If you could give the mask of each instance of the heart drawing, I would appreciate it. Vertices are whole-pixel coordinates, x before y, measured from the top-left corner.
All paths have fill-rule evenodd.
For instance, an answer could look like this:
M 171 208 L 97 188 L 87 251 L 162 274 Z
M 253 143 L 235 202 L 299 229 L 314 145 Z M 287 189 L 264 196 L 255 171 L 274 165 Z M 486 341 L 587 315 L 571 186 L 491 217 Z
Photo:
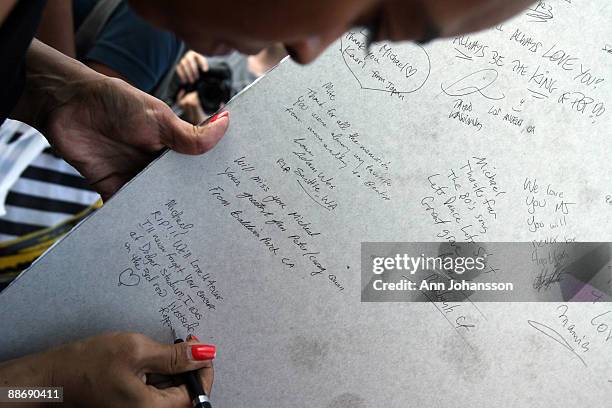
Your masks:
M 343 36 L 340 45 L 341 54 L 345 64 L 362 89 L 387 92 L 393 95 L 409 94 L 418 91 L 428 80 L 431 70 L 430 58 L 427 52 L 422 46 L 412 43 L 404 43 L 399 47 L 389 43 L 377 43 L 368 47 L 367 36 L 367 31 L 351 31 Z

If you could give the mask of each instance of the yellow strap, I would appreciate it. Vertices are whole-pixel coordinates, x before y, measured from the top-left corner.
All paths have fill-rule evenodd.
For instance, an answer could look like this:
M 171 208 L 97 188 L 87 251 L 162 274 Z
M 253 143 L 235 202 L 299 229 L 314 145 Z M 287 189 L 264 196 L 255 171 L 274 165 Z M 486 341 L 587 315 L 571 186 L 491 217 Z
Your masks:
M 10 275 L 15 275 L 24 268 L 28 266 L 74 226 L 92 212 L 101 207 L 103 201 L 99 200 L 96 203 L 84 210 L 60 223 L 55 226 L 39 230 L 12 240 L 0 243 L 0 250 L 4 254 L 0 256 L 0 270 L 3 280 Z

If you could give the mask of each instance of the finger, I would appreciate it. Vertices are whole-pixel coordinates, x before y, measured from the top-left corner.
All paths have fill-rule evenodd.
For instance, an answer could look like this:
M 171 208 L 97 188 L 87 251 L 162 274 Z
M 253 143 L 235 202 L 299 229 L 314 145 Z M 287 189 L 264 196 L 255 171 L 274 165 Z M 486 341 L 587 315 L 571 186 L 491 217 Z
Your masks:
M 189 64 L 192 77 L 193 81 L 191 82 L 195 82 L 199 77 L 199 68 L 198 63 L 196 57 L 189 59 Z
M 158 389 L 164 389 L 178 386 L 183 384 L 180 378 L 175 376 L 149 375 L 147 379 L 147 385 L 151 385 Z M 211 361 L 209 366 L 203 368 L 197 371 L 198 377 L 207 395 L 211 395 L 214 378 L 214 371 L 212 361 Z
M 184 372 L 197 370 L 206 367 L 211 367 L 210 360 L 214 358 L 216 351 L 214 346 L 184 342 L 175 344 L 164 344 L 151 342 L 146 353 L 141 358 L 140 365 L 147 374 L 151 373 L 173 375 L 179 374 Z
M 201 384 L 203 385 L 204 389 L 209 396 L 211 395 L 213 382 L 214 382 L 214 372 L 213 363 L 211 359 L 209 366 L 206 366 L 197 371 L 200 379 Z M 193 335 L 189 335 L 186 339 L 188 343 L 195 344 L 201 343 L 197 337 Z
M 181 62 L 176 67 L 176 71 L 181 83 L 183 83 L 183 84 L 187 82 L 187 76 L 185 72 L 185 70 Z
M 186 77 L 186 81 L 191 84 L 194 82 L 194 76 L 192 72 L 192 67 L 190 61 L 186 61 L 184 65 L 183 66 Z
M 191 398 L 185 385 L 181 385 L 160 389 L 149 385 L 147 391 L 149 398 L 149 406 L 155 408 L 183 408 L 192 407 Z
M 202 72 L 207 72 L 209 69 L 209 65 L 207 60 L 204 56 L 200 54 L 196 54 L 196 61 Z
M 187 99 L 191 102 L 197 100 L 197 91 L 193 91 L 185 94 L 186 98 Z
M 185 110 L 185 119 L 190 123 L 194 125 L 197 125 L 197 119 L 194 115 L 194 109 L 193 105 L 188 105 Z
M 176 376 L 171 376 L 159 374 L 153 374 L 146 374 L 146 384 L 151 385 L 159 389 L 162 389 L 182 384 L 178 381 Z
M 189 83 L 193 83 L 194 81 L 193 68 L 193 58 L 191 54 L 187 54 L 181 61 L 181 65 L 184 71 L 186 77 L 186 81 Z
M 164 122 L 167 124 L 165 128 L 161 129 L 160 136 L 162 143 L 171 149 L 184 154 L 190 154 L 195 155 L 204 153 L 210 150 L 218 143 L 225 133 L 229 125 L 229 112 L 224 112 L 212 118 L 203 126 L 195 126 L 179 119 L 176 115 L 172 115 Z
M 195 115 L 197 114 L 197 105 L 194 99 L 193 98 L 189 98 L 186 107 L 186 111 L 188 112 L 189 116 L 190 117 L 189 122 L 196 125 L 198 124 L 197 119 Z
M 185 96 L 186 92 L 184 89 L 181 89 L 178 93 L 176 99 L 179 101 Z
M 157 408 L 191 407 L 191 403 L 189 394 L 187 388 L 183 385 L 172 386 L 164 389 L 160 389 L 152 385 L 147 385 L 139 376 L 132 376 L 122 379 L 120 394 L 129 403 L 124 406 L 143 406 Z
M 197 118 L 195 123 L 198 124 L 199 124 L 203 123 L 206 119 L 207 117 L 204 111 L 201 107 L 199 103 L 196 107 L 196 116 Z
M 195 92 L 191 92 L 189 93 L 184 93 L 183 96 L 180 101 L 181 106 L 185 109 L 189 107 L 194 106 L 197 102 L 197 93 Z
M 209 360 L 209 365 L 206 366 L 197 371 L 200 379 L 200 381 L 204 388 L 208 396 L 210 396 L 212 392 L 212 388 L 214 381 L 214 371 L 213 362 Z

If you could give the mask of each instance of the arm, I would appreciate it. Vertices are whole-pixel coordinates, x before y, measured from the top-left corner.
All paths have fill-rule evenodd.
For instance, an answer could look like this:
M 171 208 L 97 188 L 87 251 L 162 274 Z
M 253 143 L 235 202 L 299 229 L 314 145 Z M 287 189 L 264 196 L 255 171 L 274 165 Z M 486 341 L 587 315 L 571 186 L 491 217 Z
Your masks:
M 34 40 L 26 55 L 27 75 L 26 87 L 12 117 L 36 127 L 64 159 L 80 171 L 95 189 L 106 199 L 113 195 L 120 187 L 132 178 L 167 147 L 185 154 L 201 154 L 213 148 L 223 135 L 229 124 L 227 115 L 220 116 L 203 126 L 194 126 L 178 118 L 167 105 L 155 98 L 140 91 L 121 80 L 107 77 L 39 42 Z
M 39 354 L 35 354 L 1 363 L 0 364 L 0 387 L 52 387 L 52 382 L 49 373 L 51 372 L 47 367 L 41 369 L 45 364 L 41 359 Z M 33 407 L 44 407 L 45 403 L 30 403 L 26 406 Z
M 77 94 L 79 84 L 100 82 L 104 77 L 98 74 L 81 63 L 64 55 L 39 41 L 34 39 L 26 55 L 27 77 L 26 87 L 17 105 L 13 111 L 11 117 L 26 123 L 45 133 L 47 120 L 50 113 L 55 107 L 67 102 Z
M 75 30 L 73 24 L 72 0 L 54 0 L 47 2 L 36 36 L 37 39 L 59 51 L 65 55 L 76 59 L 76 49 Z M 97 72 L 107 76 L 120 79 L 129 82 L 125 77 L 106 65 L 93 61 L 86 61 L 85 64 Z
M 0 25 L 4 22 L 10 13 L 12 11 L 18 0 L 6 0 L 1 2 L 0 3 Z
M 68 56 L 76 58 L 75 42 L 72 7 L 72 0 L 52 0 L 47 2 L 36 36 L 41 41 Z
M 46 370 L 40 370 L 40 357 L 37 353 L 22 358 L 0 363 L 0 386 L 5 387 L 11 386 L 20 387 L 51 386 L 52 382 Z

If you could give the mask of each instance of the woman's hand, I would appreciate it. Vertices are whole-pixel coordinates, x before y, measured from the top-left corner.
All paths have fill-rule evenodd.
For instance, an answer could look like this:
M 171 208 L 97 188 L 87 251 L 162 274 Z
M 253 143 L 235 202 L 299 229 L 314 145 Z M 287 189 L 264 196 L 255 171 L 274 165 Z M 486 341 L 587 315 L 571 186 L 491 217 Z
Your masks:
M 16 118 L 37 127 L 61 156 L 76 168 L 106 200 L 155 158 L 166 147 L 185 154 L 201 154 L 211 149 L 223 136 L 228 126 L 227 114 L 203 126 L 194 126 L 180 119 L 162 102 L 120 80 L 107 77 L 98 73 L 39 42 L 34 40 L 27 54 L 28 72 L 28 81 L 26 89 L 16 110 Z
M 191 50 L 186 52 L 177 65 L 176 70 L 178 76 L 182 84 L 188 83 L 193 84 L 199 79 L 200 71 L 207 72 L 209 68 L 208 60 L 202 55 L 194 51 Z
M 171 385 L 164 388 L 152 385 L 149 379 L 153 376 L 173 376 L 188 371 L 199 370 L 201 380 L 206 392 L 210 394 L 213 381 L 213 346 L 202 345 L 193 339 L 183 343 L 168 345 L 158 343 L 143 335 L 130 333 L 111 333 L 90 338 L 43 352 L 0 364 L 0 385 L 7 386 L 63 387 L 64 406 L 111 407 L 134 407 L 167 408 L 191 407 L 190 397 L 185 385 Z M 200 348 L 193 353 L 192 347 Z
M 55 149 L 64 159 L 78 169 L 94 188 L 106 199 L 113 195 L 120 187 L 130 180 L 156 157 L 166 147 L 184 154 L 200 154 L 209 151 L 223 137 L 228 125 L 228 120 L 224 117 L 217 121 L 198 127 L 181 120 L 161 101 L 140 91 L 120 80 L 103 77 L 101 79 L 83 84 L 79 92 L 58 108 L 50 113 L 44 134 Z

